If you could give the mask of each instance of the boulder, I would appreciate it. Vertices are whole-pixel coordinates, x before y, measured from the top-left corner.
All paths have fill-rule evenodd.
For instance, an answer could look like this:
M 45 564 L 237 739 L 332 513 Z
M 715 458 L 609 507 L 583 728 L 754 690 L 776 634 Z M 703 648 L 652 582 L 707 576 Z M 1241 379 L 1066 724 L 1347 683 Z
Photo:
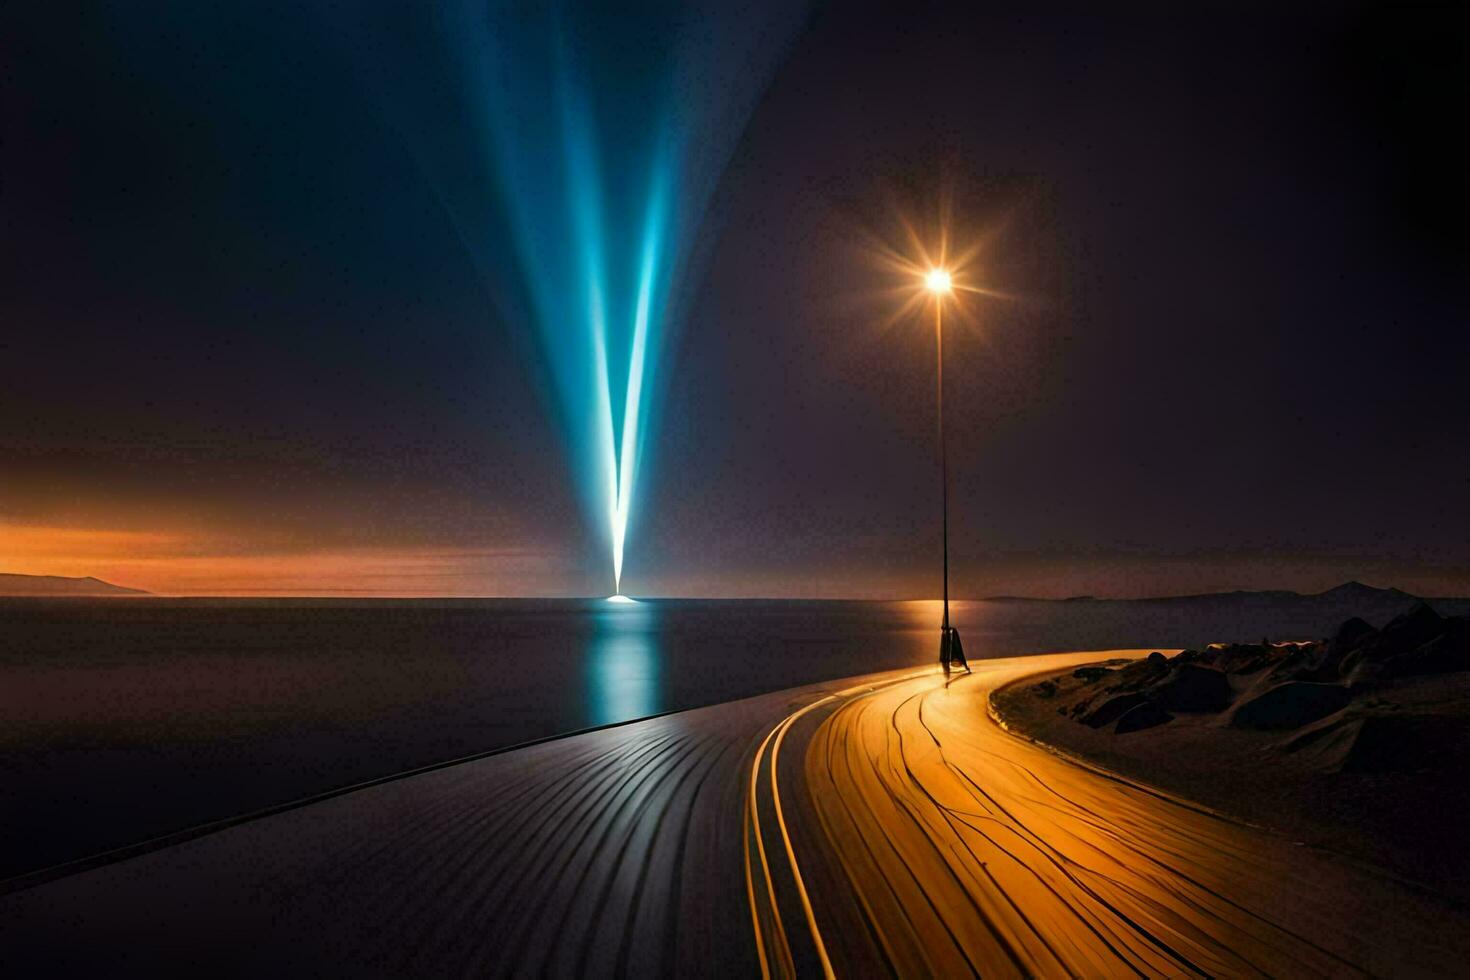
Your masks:
M 1329 651 L 1345 653 L 1353 649 L 1367 637 L 1376 633 L 1375 629 L 1363 619 L 1357 617 L 1353 617 L 1343 622 L 1329 642 Z
M 1175 666 L 1168 677 L 1150 688 L 1149 692 L 1164 710 L 1180 712 L 1216 712 L 1226 709 L 1234 698 L 1234 692 L 1225 674 L 1220 670 L 1200 664 L 1183 663 Z
M 1249 674 L 1254 673 L 1271 664 L 1276 658 L 1276 651 L 1268 645 L 1246 644 L 1230 644 L 1220 647 L 1212 647 L 1204 662 L 1230 674 Z
M 1112 696 L 1081 717 L 1082 722 L 1094 728 L 1100 728 L 1111 723 L 1130 709 L 1149 700 L 1147 696 L 1140 692 L 1131 692 Z
M 1094 665 L 1075 668 L 1072 677 L 1091 683 L 1113 672 L 1108 668 L 1103 666 Z
M 1352 652 L 1349 639 L 1347 648 L 1335 647 L 1332 641 L 1298 644 L 1285 650 L 1285 655 L 1271 671 L 1268 676 L 1275 681 L 1297 680 L 1323 683 L 1334 683 L 1344 678 L 1341 668 L 1341 661 L 1346 654 Z M 1369 637 L 1377 634 L 1369 627 Z
M 1348 704 L 1351 696 L 1347 688 L 1340 685 L 1300 681 L 1289 681 L 1271 687 L 1238 705 L 1230 717 L 1231 727 L 1251 729 L 1281 730 L 1298 728 L 1341 710 Z
M 1426 604 L 1421 602 L 1408 612 L 1394 618 L 1376 635 L 1361 642 L 1343 661 L 1343 673 L 1349 672 L 1361 661 L 1381 663 L 1414 651 L 1442 633 L 1445 628 L 1445 620 Z
M 1307 728 L 1282 746 L 1283 750 L 1300 756 L 1322 771 L 1368 773 L 1459 772 L 1470 762 L 1470 716 L 1421 714 L 1345 715 L 1328 719 Z
M 1118 719 L 1113 732 L 1120 735 L 1155 727 L 1172 720 L 1172 716 L 1155 702 L 1145 701 L 1127 710 Z
M 1342 624 L 1336 633 L 1326 644 L 1326 651 L 1314 676 L 1299 678 L 1325 681 L 1345 676 L 1361 657 L 1357 652 L 1360 648 L 1375 642 L 1379 632 L 1361 618 L 1353 617 Z
M 1459 651 L 1468 644 L 1461 619 L 1441 617 L 1422 601 L 1408 612 L 1395 618 L 1375 635 L 1367 638 L 1343 658 L 1339 671 L 1355 688 L 1368 687 L 1389 678 L 1466 669 Z M 1435 642 L 1447 634 L 1450 638 L 1443 642 Z
M 1331 716 L 1305 727 L 1280 746 L 1281 751 L 1295 755 L 1311 768 L 1325 772 L 1339 772 L 1351 751 L 1363 724 L 1363 718 L 1347 711 L 1335 716 Z
M 1314 676 L 1325 655 L 1325 644 L 1313 644 L 1305 646 L 1296 646 L 1288 649 L 1283 656 L 1270 671 L 1268 677 L 1279 681 L 1290 680 L 1322 680 L 1322 677 Z M 1336 679 L 1336 673 L 1333 669 L 1330 679 Z
M 1414 650 L 1394 657 L 1383 664 L 1383 671 L 1387 676 L 1396 677 L 1414 676 L 1470 670 L 1470 620 L 1450 618 L 1442 621 L 1444 629 L 1440 634 Z
M 1124 691 L 1137 691 L 1163 678 L 1169 670 L 1169 661 L 1160 654 L 1152 654 L 1147 658 L 1133 661 L 1111 673 L 1117 678 L 1113 689 Z

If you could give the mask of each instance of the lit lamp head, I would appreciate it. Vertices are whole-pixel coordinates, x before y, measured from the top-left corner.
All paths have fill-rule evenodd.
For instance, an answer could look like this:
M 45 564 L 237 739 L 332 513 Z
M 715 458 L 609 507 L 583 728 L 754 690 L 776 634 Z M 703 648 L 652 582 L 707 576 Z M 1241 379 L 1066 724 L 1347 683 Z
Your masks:
M 934 268 L 929 271 L 925 278 L 925 287 L 937 296 L 941 296 L 950 292 L 952 285 L 951 274 L 943 268 Z

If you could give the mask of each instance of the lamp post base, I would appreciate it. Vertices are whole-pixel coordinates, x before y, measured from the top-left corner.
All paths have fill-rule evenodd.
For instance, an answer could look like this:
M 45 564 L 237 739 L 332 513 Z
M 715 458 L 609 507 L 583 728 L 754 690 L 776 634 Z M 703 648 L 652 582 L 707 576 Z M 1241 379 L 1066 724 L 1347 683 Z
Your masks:
M 950 674 L 955 669 L 963 669 L 965 673 L 970 673 L 958 629 L 954 627 L 942 627 L 941 631 L 940 652 L 940 663 L 946 675 Z

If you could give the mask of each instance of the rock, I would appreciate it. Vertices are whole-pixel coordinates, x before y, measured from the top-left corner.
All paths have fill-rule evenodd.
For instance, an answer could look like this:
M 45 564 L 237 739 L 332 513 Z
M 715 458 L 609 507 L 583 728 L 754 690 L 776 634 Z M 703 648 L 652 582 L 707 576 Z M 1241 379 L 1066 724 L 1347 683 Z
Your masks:
M 1097 707 L 1081 717 L 1082 722 L 1094 728 L 1100 728 L 1112 722 L 1130 709 L 1149 700 L 1147 696 L 1138 691 L 1116 695 L 1105 700 Z
M 1120 735 L 1155 727 L 1172 720 L 1172 716 L 1154 701 L 1144 701 L 1128 710 L 1118 718 L 1114 733 Z
M 1299 681 L 1289 681 L 1269 688 L 1237 706 L 1230 718 L 1231 726 L 1239 728 L 1277 730 L 1298 728 L 1339 711 L 1348 704 L 1351 695 L 1347 688 L 1340 685 Z
M 1459 772 L 1470 762 L 1470 716 L 1421 714 L 1359 715 L 1348 714 L 1338 718 L 1329 718 L 1308 728 L 1283 745 L 1283 749 L 1310 761 L 1321 771 L 1366 773 Z
M 1295 755 L 1318 771 L 1331 772 L 1340 771 L 1344 760 L 1351 750 L 1363 723 L 1362 717 L 1345 712 L 1335 717 L 1329 717 L 1306 727 L 1280 746 L 1281 751 Z
M 1212 646 L 1203 661 L 1227 673 L 1244 675 L 1254 673 L 1273 663 L 1276 658 L 1276 652 L 1272 647 L 1253 644 L 1231 644 L 1221 647 Z
M 1175 666 L 1169 677 L 1150 688 L 1149 692 L 1162 708 L 1178 712 L 1217 712 L 1227 708 L 1235 696 L 1226 674 L 1220 670 L 1200 664 L 1183 663 Z
M 1459 618 L 1449 618 L 1442 621 L 1444 629 L 1439 635 L 1414 650 L 1391 659 L 1383 664 L 1384 674 L 1393 677 L 1416 676 L 1470 670 L 1470 620 Z
M 1155 651 L 1150 653 L 1146 659 L 1148 663 L 1156 666 L 1165 663 L 1167 659 L 1160 651 Z
M 1039 697 L 1048 698 L 1054 697 L 1057 692 L 1057 686 L 1055 681 L 1051 679 L 1047 679 L 1035 684 L 1032 689 L 1035 694 Z
M 1421 602 L 1408 612 L 1396 617 L 1374 636 L 1368 637 L 1342 659 L 1339 669 L 1341 675 L 1350 679 L 1354 686 L 1368 686 L 1383 678 L 1401 675 L 1404 669 L 1416 672 L 1409 664 L 1399 665 L 1396 661 L 1410 656 L 1452 627 L 1455 621 L 1444 619 L 1425 603 Z M 1446 655 L 1442 648 L 1433 663 L 1447 662 Z
M 1341 648 L 1334 649 L 1331 640 L 1326 642 L 1300 643 L 1285 648 L 1285 655 L 1270 672 L 1268 676 L 1277 681 L 1293 680 L 1326 683 L 1334 683 L 1343 678 L 1339 668 L 1343 654 L 1350 651 L 1350 646 L 1345 650 Z M 1368 637 L 1377 632 L 1368 627 Z M 1349 645 L 1352 640 L 1345 640 Z
M 1169 661 L 1160 654 L 1156 658 L 1152 655 L 1140 660 L 1135 660 L 1112 672 L 1116 679 L 1113 689 L 1123 691 L 1137 691 L 1163 678 L 1169 669 Z
M 1334 651 L 1346 652 L 1354 648 L 1366 637 L 1375 634 L 1376 630 L 1362 618 L 1354 617 L 1343 622 L 1329 642 L 1329 648 Z
M 1100 666 L 1084 666 L 1076 669 L 1073 673 L 1074 678 L 1083 680 L 1088 683 L 1092 683 L 1113 672 L 1108 668 Z
M 1380 662 L 1411 652 L 1433 639 L 1445 630 L 1445 621 L 1428 605 L 1421 602 L 1408 612 L 1396 617 L 1387 624 L 1372 641 L 1359 645 L 1358 650 L 1371 661 Z
M 1286 680 L 1321 679 L 1316 677 L 1309 677 L 1325 649 L 1320 644 L 1312 647 L 1293 647 L 1271 668 L 1268 677 L 1280 681 Z
M 1314 676 L 1299 679 L 1327 680 L 1345 676 L 1359 659 L 1356 650 L 1377 640 L 1378 631 L 1362 619 L 1355 617 L 1344 622 L 1333 637 L 1326 643 L 1326 651 Z M 1346 663 L 1350 657 L 1353 663 Z

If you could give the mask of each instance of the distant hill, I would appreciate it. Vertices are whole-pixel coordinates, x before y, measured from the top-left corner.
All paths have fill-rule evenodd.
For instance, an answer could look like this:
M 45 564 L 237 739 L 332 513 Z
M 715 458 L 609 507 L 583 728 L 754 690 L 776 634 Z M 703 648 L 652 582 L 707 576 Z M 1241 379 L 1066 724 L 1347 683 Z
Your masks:
M 1354 580 L 1315 595 L 1314 598 L 1326 600 L 1359 601 L 1366 599 L 1372 601 L 1387 599 L 1395 601 L 1413 600 L 1419 598 L 1411 594 L 1395 588 L 1376 588 Z
M 1220 639 L 1241 640 L 1250 637 L 1250 629 L 1264 629 L 1275 635 L 1318 638 L 1330 635 L 1342 621 L 1355 616 L 1380 626 L 1424 601 L 1443 615 L 1470 615 L 1470 598 L 1437 597 L 1425 599 L 1399 589 L 1373 587 L 1355 580 L 1320 593 L 1306 594 L 1288 590 L 1241 591 L 1153 598 L 1105 599 L 1083 596 L 1053 600 L 1000 596 L 985 601 L 1016 603 L 1060 603 L 1079 611 L 1103 605 L 1147 609 L 1175 621 L 1213 627 Z
M 146 591 L 118 586 L 93 577 L 76 577 L 42 576 L 7 573 L 0 573 L 0 596 L 93 596 L 148 595 Z

